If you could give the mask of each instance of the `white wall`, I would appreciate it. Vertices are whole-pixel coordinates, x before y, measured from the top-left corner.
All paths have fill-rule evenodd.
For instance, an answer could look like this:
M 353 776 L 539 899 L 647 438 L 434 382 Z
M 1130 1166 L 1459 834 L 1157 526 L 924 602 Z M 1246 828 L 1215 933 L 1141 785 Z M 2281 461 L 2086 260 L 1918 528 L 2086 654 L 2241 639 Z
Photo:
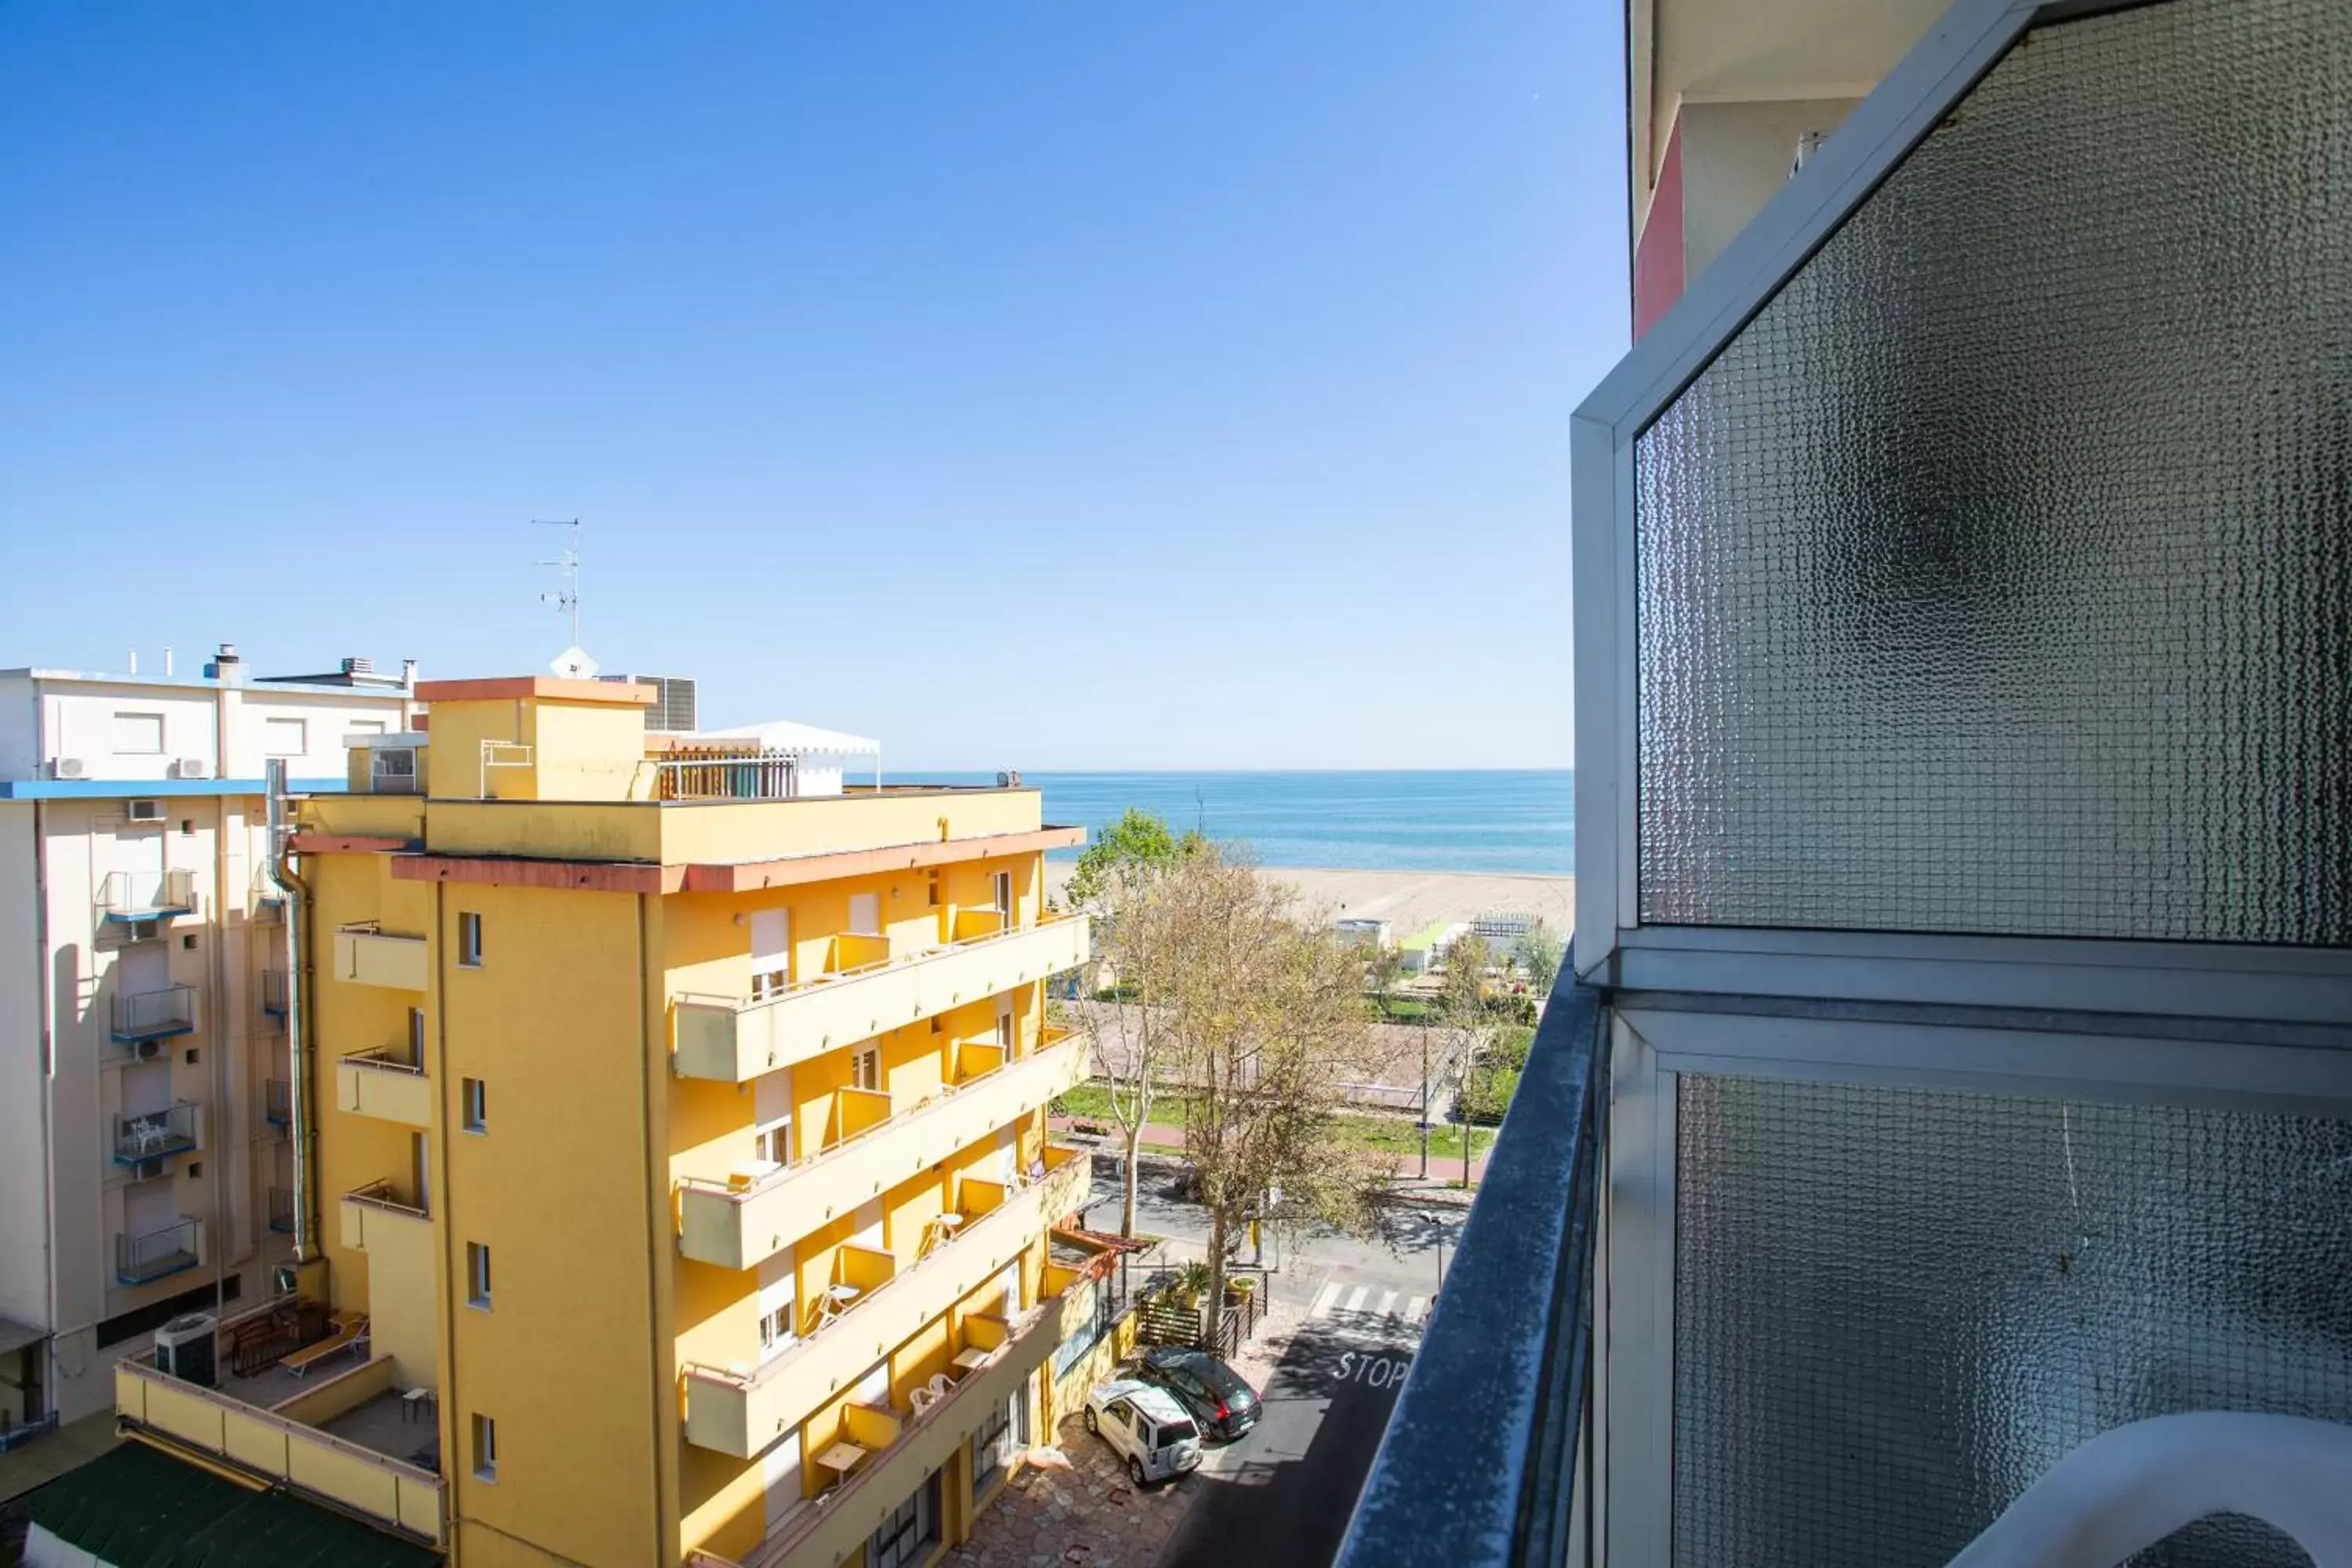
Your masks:
M 30 803 L 0 802 L 0 886 L 8 895 L 0 898 L 0 1315 L 41 1327 L 48 1323 L 45 1156 L 42 1115 L 47 1098 L 39 1018 L 39 945 L 36 931 L 34 808 Z
M 35 776 L 39 763 L 35 746 L 35 716 L 33 683 L 26 677 L 0 677 L 0 779 L 26 779 Z
M 344 777 L 346 735 L 366 725 L 396 731 L 407 723 L 408 705 L 401 693 L 307 691 L 271 687 L 102 679 L 15 678 L 0 683 L 0 778 L 27 780 L 47 776 L 47 763 L 58 757 L 79 758 L 88 780 L 166 781 L 178 759 L 197 759 L 205 778 L 260 778 L 269 755 L 285 754 L 292 777 L 311 779 Z M 161 720 L 161 751 L 123 750 L 120 715 L 150 715 Z M 270 720 L 292 721 L 302 726 L 299 752 L 278 752 L 282 731 L 272 730 Z M 228 740 L 226 758 L 219 742 L 224 709 Z

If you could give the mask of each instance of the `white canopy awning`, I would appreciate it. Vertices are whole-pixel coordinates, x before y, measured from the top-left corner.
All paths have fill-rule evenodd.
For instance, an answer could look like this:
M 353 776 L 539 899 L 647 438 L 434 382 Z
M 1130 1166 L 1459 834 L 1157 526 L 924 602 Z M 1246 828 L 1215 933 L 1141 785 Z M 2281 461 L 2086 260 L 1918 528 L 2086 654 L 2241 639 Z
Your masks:
M 877 740 L 787 721 L 722 730 L 697 731 L 699 736 L 715 739 L 757 739 L 763 752 L 782 755 L 802 755 L 817 753 L 880 755 L 881 746 Z

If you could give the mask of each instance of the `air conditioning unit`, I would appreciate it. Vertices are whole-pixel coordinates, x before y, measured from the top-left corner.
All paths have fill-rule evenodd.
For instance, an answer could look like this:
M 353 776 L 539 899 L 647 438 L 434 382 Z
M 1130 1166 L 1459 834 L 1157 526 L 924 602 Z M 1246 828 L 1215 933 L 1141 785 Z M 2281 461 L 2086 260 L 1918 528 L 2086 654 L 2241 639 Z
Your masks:
M 59 780 L 80 780 L 88 777 L 88 767 L 84 759 L 72 757 L 59 757 L 53 760 L 50 765 L 52 776 Z
M 184 780 L 205 779 L 210 777 L 210 769 L 203 758 L 183 758 L 176 760 L 167 771 L 169 776 Z
M 133 1042 L 130 1047 L 133 1058 L 142 1062 L 152 1061 L 164 1054 L 166 1041 L 160 1039 L 148 1038 Z
M 162 800 L 151 798 L 131 799 L 127 804 L 127 819 L 133 822 L 157 822 L 164 819 L 164 809 Z
M 216 1384 L 216 1339 L 219 1321 L 214 1315 L 196 1313 L 173 1318 L 154 1333 L 155 1364 L 158 1371 L 184 1382 L 206 1387 Z

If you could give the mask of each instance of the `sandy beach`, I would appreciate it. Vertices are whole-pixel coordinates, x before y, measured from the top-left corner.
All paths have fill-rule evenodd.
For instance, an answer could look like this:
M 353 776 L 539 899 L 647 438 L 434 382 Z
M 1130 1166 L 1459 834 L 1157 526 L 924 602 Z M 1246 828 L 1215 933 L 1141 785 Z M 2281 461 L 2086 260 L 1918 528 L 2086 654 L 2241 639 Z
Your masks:
M 1390 921 L 1399 940 L 1436 921 L 1467 921 L 1487 912 L 1522 913 L 1539 918 L 1564 939 L 1572 931 L 1574 878 L 1559 876 L 1380 870 L 1313 868 L 1267 867 L 1265 874 L 1297 886 L 1306 907 L 1323 910 L 1328 918 L 1368 918 Z M 1069 863 L 1048 862 L 1047 879 L 1056 898 L 1075 867 Z

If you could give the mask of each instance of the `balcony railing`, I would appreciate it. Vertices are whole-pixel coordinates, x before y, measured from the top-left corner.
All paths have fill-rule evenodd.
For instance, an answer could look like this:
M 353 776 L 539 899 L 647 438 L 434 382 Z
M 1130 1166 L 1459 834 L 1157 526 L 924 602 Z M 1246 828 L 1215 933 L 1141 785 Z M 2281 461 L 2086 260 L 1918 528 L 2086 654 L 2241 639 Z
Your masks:
M 1079 965 L 1088 957 L 1088 925 L 1084 916 L 1058 916 L 1013 931 L 992 930 L 965 941 L 901 957 L 889 957 L 879 938 L 845 938 L 836 944 L 835 969 L 756 1001 L 688 994 L 676 997 L 675 1068 L 681 1076 L 739 1082 Z
M 1058 1295 L 1048 1297 L 1008 1324 L 976 1317 L 967 1321 L 978 1338 L 967 1348 L 984 1352 L 986 1359 L 959 1375 L 940 1399 L 912 1412 L 849 1406 L 864 1428 L 852 1438 L 871 1451 L 842 1482 L 789 1511 L 743 1563 L 742 1568 L 775 1568 L 794 1558 L 828 1563 L 844 1560 L 930 1474 L 949 1459 L 992 1410 L 1001 1410 L 1021 1383 L 1052 1357 L 1063 1304 Z M 728 1568 L 723 1560 L 706 1554 L 690 1561 L 690 1568 Z
M 295 1195 L 289 1189 L 272 1187 L 268 1192 L 268 1226 L 271 1231 L 281 1234 L 291 1234 L 295 1229 Z
M 118 1281 L 126 1286 L 142 1285 L 197 1266 L 202 1262 L 202 1221 L 185 1217 L 170 1226 L 141 1235 L 117 1234 L 115 1240 L 115 1270 Z
M 282 1079 L 269 1079 L 265 1082 L 265 1121 L 282 1128 L 290 1126 L 292 1115 L 290 1082 Z
M 123 923 L 163 919 L 192 913 L 195 908 L 194 870 L 175 869 L 154 873 L 108 872 L 102 879 L 94 902 L 97 914 L 102 921 Z
M 200 1140 L 197 1104 L 182 1100 L 163 1110 L 145 1113 L 116 1115 L 113 1120 L 113 1146 L 116 1163 L 134 1165 L 197 1149 Z
M 260 1008 L 264 1016 L 283 1021 L 289 1011 L 289 977 L 286 972 L 278 970 L 264 970 L 260 976 Z
M 1396 1568 L 1436 1563 L 1559 1563 L 1592 1561 L 1571 1533 L 1588 1522 L 1589 1510 L 1571 1508 L 1588 1459 L 1580 1442 L 1591 1363 L 1591 1270 L 1597 1193 L 1601 1025 L 1598 993 L 1575 984 L 1568 965 L 1546 1011 L 1444 1286 L 1355 1510 L 1336 1568 Z
M 126 1426 L 157 1431 L 185 1446 L 225 1458 L 245 1472 L 259 1472 L 301 1494 L 320 1498 L 437 1547 L 445 1537 L 443 1482 L 434 1473 L 213 1390 L 181 1382 L 133 1357 L 115 1363 L 116 1412 Z
M 337 1104 L 346 1111 L 418 1127 L 431 1126 L 433 1086 L 423 1067 L 408 1058 L 406 1049 L 383 1048 L 344 1056 L 338 1061 L 336 1074 Z
M 901 1268 L 887 1261 L 890 1255 L 863 1253 L 848 1268 L 872 1267 L 874 1282 L 850 1308 L 755 1371 L 689 1363 L 687 1369 L 687 1435 L 691 1443 L 740 1458 L 750 1458 L 876 1361 L 995 1276 L 1051 1223 L 1083 1205 L 1090 1176 L 1090 1160 L 1083 1151 L 1048 1146 L 1045 1176 L 1007 1190 L 968 1179 L 965 1186 L 989 1190 L 992 1202 L 961 1226 L 954 1237 Z
M 116 994 L 110 1000 L 110 1034 L 115 1042 L 129 1045 L 194 1032 L 198 1019 L 198 998 L 194 985 L 175 984 L 154 991 Z
M 941 1151 L 964 1148 L 1047 1102 L 1085 1077 L 1088 1040 L 1066 1030 L 1050 1030 L 1029 1057 L 947 1089 L 938 1097 L 879 1122 L 803 1160 L 750 1180 L 711 1181 L 688 1177 L 680 1183 L 680 1250 L 688 1258 L 732 1268 L 748 1268 L 938 1158 Z
M 371 1229 L 380 1226 L 393 1226 L 392 1233 L 378 1237 L 385 1247 L 402 1250 L 403 1238 L 412 1245 L 422 1234 L 407 1227 L 429 1226 L 429 1210 L 420 1203 L 410 1203 L 390 1179 L 382 1179 L 344 1194 L 339 1205 L 340 1231 L 343 1245 L 358 1251 L 371 1250 Z
M 427 944 L 424 937 L 387 934 L 372 924 L 342 927 L 333 933 L 333 979 L 407 991 L 422 991 L 426 988 L 428 965 Z
M 656 799 L 666 801 L 782 800 L 797 796 L 797 765 L 794 758 L 778 755 L 751 755 L 733 757 L 690 758 L 663 762 L 656 765 Z

